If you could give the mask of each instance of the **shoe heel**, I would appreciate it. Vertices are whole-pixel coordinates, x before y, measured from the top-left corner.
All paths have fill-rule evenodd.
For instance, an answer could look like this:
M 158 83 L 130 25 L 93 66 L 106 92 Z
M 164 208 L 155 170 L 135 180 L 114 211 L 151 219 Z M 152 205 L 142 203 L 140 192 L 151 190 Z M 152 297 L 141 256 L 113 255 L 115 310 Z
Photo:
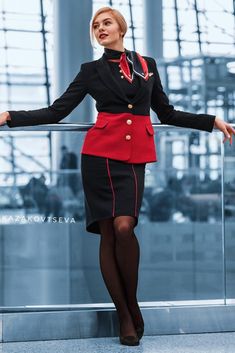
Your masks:
M 144 327 L 137 327 L 136 330 L 137 335 L 140 341 L 141 337 L 142 338 L 144 331 Z
M 136 336 L 119 336 L 120 342 L 123 345 L 131 346 L 135 346 L 139 345 L 139 338 Z

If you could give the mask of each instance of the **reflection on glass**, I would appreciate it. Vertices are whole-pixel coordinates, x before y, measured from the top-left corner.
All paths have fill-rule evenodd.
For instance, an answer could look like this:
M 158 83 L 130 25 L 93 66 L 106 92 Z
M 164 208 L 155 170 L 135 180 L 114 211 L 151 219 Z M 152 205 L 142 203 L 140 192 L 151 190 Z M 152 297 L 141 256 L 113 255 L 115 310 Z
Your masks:
M 214 140 L 219 144 L 210 153 L 209 134 L 202 132 L 192 138 L 190 132 L 179 131 L 166 131 L 162 129 L 156 132 L 156 143 L 159 162 L 146 164 L 145 188 L 138 226 L 135 231 L 140 243 L 141 255 L 138 295 L 138 301 L 163 301 L 224 299 L 222 216 L 222 174 L 219 138 Z M 0 200 L 1 248 L 2 257 L 0 281 L 4 281 L 1 300 L 1 306 L 30 305 L 105 303 L 110 302 L 110 297 L 103 283 L 99 267 L 98 250 L 100 236 L 85 232 L 85 221 L 84 197 L 81 177 L 79 153 L 83 135 L 79 133 L 76 147 L 69 159 L 64 155 L 59 164 L 59 169 L 28 173 L 19 171 L 13 178 L 11 172 L 0 174 L 1 186 Z M 225 212 L 228 228 L 234 218 L 233 209 L 233 174 L 226 174 L 231 177 L 229 183 L 225 184 Z M 228 255 L 232 253 L 232 246 L 228 246 Z M 233 272 L 230 266 L 231 279 Z M 71 132 L 63 132 L 64 136 Z

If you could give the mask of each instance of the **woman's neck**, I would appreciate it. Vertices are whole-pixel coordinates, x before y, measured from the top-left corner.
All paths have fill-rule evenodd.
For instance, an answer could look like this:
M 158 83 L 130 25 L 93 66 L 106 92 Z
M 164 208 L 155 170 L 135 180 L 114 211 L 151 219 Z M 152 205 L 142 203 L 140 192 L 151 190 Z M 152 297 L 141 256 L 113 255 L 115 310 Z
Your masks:
M 109 46 L 111 47 L 106 47 L 104 48 L 108 49 L 124 52 L 125 50 L 125 48 L 124 47 L 116 46 L 111 46 L 113 47 Z

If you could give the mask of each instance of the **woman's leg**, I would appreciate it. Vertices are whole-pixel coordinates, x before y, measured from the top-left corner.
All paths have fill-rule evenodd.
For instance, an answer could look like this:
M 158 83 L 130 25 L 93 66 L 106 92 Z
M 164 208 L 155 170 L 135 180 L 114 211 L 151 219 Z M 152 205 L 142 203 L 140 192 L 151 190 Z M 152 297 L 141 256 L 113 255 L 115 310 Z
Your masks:
M 137 297 L 138 275 L 140 252 L 138 240 L 134 232 L 135 217 L 130 216 L 119 216 L 114 218 L 113 225 L 115 234 L 116 242 L 115 252 L 118 265 L 124 285 L 125 289 L 128 307 L 131 313 L 135 327 L 140 326 L 144 324 L 143 319 L 138 303 Z
M 119 270 L 117 264 L 115 254 L 115 237 L 113 227 L 113 219 L 100 220 L 99 223 L 101 234 L 100 249 L 99 253 L 100 263 L 101 272 L 106 286 L 117 310 L 120 326 L 120 335 L 125 336 L 132 335 L 136 336 L 135 326 L 134 326 L 131 315 L 128 308 L 125 295 L 125 292 Z

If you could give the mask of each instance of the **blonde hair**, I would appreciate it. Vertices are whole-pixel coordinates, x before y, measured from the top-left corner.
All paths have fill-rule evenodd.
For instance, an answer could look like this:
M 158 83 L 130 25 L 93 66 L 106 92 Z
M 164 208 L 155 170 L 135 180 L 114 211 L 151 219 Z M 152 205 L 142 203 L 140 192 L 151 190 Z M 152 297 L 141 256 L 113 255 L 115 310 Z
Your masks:
M 128 27 L 125 19 L 123 15 L 117 10 L 111 7 L 103 7 L 99 9 L 98 9 L 93 16 L 90 22 L 90 40 L 93 47 L 94 45 L 94 30 L 93 25 L 98 15 L 99 15 L 102 13 L 108 12 L 112 14 L 114 18 L 117 22 L 119 25 L 121 32 L 123 32 L 122 37 L 124 38 L 125 35 L 128 29 Z

